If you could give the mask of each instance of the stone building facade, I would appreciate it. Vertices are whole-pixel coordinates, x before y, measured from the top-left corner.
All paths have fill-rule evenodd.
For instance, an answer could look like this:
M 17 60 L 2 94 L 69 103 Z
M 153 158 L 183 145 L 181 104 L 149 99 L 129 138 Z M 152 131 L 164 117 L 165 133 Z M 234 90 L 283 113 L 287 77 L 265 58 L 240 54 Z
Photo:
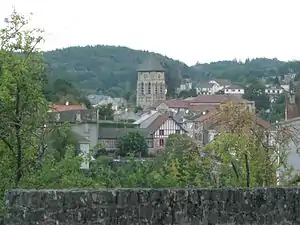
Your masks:
M 153 58 L 150 58 L 140 65 L 137 71 L 138 72 L 137 87 L 137 98 L 136 105 L 143 108 L 147 108 L 151 106 L 158 101 L 162 101 L 166 99 L 166 91 L 165 74 L 165 70 L 162 65 L 158 61 Z

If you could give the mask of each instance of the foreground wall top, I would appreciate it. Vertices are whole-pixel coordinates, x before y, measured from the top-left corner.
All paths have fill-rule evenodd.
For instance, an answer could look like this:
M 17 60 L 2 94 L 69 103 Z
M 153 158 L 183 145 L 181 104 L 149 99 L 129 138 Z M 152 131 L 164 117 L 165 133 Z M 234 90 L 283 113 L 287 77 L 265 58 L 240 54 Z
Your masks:
M 7 216 L 5 220 L 5 224 L 10 225 L 31 225 L 35 224 L 44 225 L 157 225 L 213 225 L 217 224 L 222 225 L 244 224 L 261 225 L 279 225 L 300 224 L 300 189 L 290 188 L 272 188 L 268 189 L 254 189 L 250 190 L 242 189 L 108 189 L 86 190 L 12 190 L 7 193 L 6 198 Z

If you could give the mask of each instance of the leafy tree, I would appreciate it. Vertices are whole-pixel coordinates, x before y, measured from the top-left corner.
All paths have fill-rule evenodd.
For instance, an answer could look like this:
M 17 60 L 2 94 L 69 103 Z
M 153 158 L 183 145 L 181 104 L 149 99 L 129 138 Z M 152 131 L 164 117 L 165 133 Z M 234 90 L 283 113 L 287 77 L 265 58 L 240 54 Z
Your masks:
M 114 116 L 114 109 L 113 111 L 112 105 L 110 102 L 109 104 L 103 105 L 97 107 L 98 111 L 99 119 L 102 120 L 113 120 Z
M 62 124 L 64 125 L 57 127 L 59 126 L 54 127 L 47 137 L 47 146 L 49 150 L 50 148 L 56 161 L 61 161 L 64 157 L 66 153 L 66 151 L 68 147 L 74 149 L 78 148 L 78 140 L 74 133 L 72 132 L 70 126 L 69 128 L 68 124 Z M 76 154 L 78 153 L 77 151 Z
M 182 98 L 184 99 L 190 97 L 196 97 L 197 95 L 196 89 L 193 89 L 189 90 L 184 90 L 179 93 L 178 98 Z
M 185 135 L 174 134 L 169 136 L 166 143 L 166 147 L 164 151 L 158 156 L 156 160 L 155 169 L 149 176 L 152 186 L 157 187 L 215 187 L 216 185 L 212 176 L 211 175 L 212 164 L 209 157 L 201 157 L 200 150 L 199 146 L 189 136 Z
M 139 132 L 128 132 L 121 137 L 118 142 L 119 152 L 121 156 L 125 156 L 131 153 L 142 155 L 146 155 L 147 153 L 148 148 L 146 138 Z
M 252 80 L 252 81 L 249 86 L 245 89 L 245 94 L 244 92 L 243 98 L 251 101 L 255 101 L 256 110 L 259 112 L 263 110 L 266 110 L 270 108 L 270 103 L 268 95 L 265 92 L 265 88 L 263 84 L 257 80 Z
M 27 166 L 35 161 L 43 151 L 43 139 L 45 132 L 44 126 L 47 116 L 48 104 L 44 98 L 43 94 L 44 76 L 44 63 L 42 58 L 36 47 L 42 40 L 42 31 L 38 29 L 26 30 L 28 22 L 25 18 L 14 11 L 10 17 L 5 20 L 7 26 L 0 31 L 0 57 L 2 69 L 0 78 L 1 112 L 1 116 L 0 139 L 7 147 L 15 158 L 15 165 L 12 167 L 15 168 L 15 185 L 18 185 Z
M 221 108 L 215 119 L 218 124 L 218 129 L 220 133 L 217 138 L 205 148 L 212 152 L 221 160 L 220 175 L 221 184 L 225 186 L 244 187 L 271 186 L 276 186 L 279 178 L 277 173 L 280 168 L 285 168 L 286 174 L 280 174 L 286 177 L 290 171 L 286 163 L 287 157 L 286 145 L 292 138 L 286 129 L 274 129 L 268 130 L 257 123 L 256 116 L 243 108 L 239 104 L 228 103 Z
M 47 81 L 44 88 L 44 93 L 47 100 L 52 102 L 53 103 L 63 104 L 67 101 L 71 104 L 84 104 L 87 108 L 91 108 L 91 104 L 89 100 L 84 96 L 84 94 L 75 88 L 73 84 L 63 79 L 57 79 L 53 82 L 51 82 Z

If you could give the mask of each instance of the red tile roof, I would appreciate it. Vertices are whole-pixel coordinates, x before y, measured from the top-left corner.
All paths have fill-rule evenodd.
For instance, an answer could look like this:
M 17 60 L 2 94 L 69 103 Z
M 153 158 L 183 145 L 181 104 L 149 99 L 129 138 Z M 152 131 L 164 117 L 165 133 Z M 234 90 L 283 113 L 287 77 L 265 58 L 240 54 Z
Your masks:
M 188 108 L 189 104 L 187 101 L 180 99 L 170 99 L 172 100 L 159 101 L 154 104 L 154 106 L 155 108 L 159 106 L 159 105 L 163 103 L 167 105 L 170 108 Z
M 61 112 L 65 111 L 80 110 L 85 108 L 81 105 L 62 105 L 54 104 L 52 107 L 53 112 Z
M 227 101 L 233 101 L 246 102 L 250 102 L 247 100 L 238 98 L 238 97 L 231 95 L 200 95 L 192 99 L 188 100 L 188 102 L 193 103 L 221 103 Z

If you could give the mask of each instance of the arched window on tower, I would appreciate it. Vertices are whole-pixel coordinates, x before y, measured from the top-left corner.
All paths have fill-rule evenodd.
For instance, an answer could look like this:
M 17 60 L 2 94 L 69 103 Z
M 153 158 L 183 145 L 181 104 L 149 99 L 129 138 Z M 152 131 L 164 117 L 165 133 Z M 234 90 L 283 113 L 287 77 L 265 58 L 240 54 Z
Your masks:
M 155 94 L 158 94 L 158 85 L 159 84 L 155 83 Z
M 151 83 L 149 81 L 148 86 L 148 94 L 151 94 Z
M 160 93 L 163 94 L 164 92 L 163 88 L 163 84 L 161 82 L 160 87 Z
M 144 92 L 144 83 L 142 81 L 141 86 L 141 93 L 143 96 Z

